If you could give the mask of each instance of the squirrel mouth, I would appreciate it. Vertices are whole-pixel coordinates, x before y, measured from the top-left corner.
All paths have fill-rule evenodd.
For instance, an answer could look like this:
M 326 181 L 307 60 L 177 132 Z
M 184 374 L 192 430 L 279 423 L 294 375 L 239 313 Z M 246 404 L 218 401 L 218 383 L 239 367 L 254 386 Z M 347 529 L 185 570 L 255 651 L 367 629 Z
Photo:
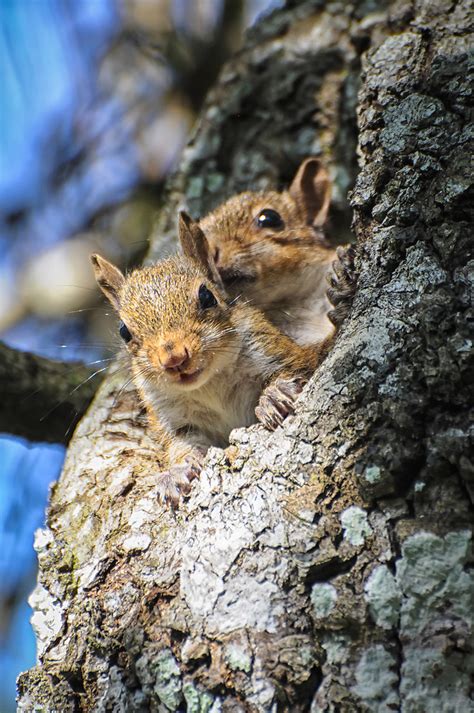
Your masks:
M 203 370 L 202 369 L 198 369 L 192 372 L 183 372 L 179 373 L 179 382 L 184 384 L 188 384 L 192 383 L 198 379 Z

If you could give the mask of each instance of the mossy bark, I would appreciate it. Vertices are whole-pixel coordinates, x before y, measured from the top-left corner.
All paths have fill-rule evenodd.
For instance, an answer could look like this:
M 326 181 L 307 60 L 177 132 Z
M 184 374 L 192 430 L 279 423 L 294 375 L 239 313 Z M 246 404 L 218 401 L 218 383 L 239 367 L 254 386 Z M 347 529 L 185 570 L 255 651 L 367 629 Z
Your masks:
M 235 432 L 228 450 L 212 449 L 189 499 L 175 515 L 156 503 L 154 456 L 132 392 L 123 389 L 119 376 L 108 378 L 72 440 L 64 472 L 52 495 L 47 528 L 36 538 L 41 570 L 34 597 L 40 654 L 39 665 L 19 678 L 20 710 L 107 711 L 411 711 L 462 711 L 470 709 L 469 686 L 473 671 L 471 538 L 473 477 L 468 447 L 469 269 L 468 225 L 472 203 L 468 196 L 469 108 L 473 90 L 467 80 L 468 2 L 401 2 L 386 3 L 291 2 L 254 30 L 244 51 L 225 69 L 207 104 L 157 222 L 152 252 L 155 257 L 174 239 L 176 209 L 183 204 L 196 217 L 236 190 L 286 181 L 302 157 L 320 151 L 330 161 L 339 190 L 335 223 L 348 212 L 342 197 L 355 175 L 356 93 L 360 81 L 358 105 L 360 173 L 352 195 L 361 278 L 352 311 L 333 350 L 307 387 L 295 416 L 273 435 L 258 426 Z

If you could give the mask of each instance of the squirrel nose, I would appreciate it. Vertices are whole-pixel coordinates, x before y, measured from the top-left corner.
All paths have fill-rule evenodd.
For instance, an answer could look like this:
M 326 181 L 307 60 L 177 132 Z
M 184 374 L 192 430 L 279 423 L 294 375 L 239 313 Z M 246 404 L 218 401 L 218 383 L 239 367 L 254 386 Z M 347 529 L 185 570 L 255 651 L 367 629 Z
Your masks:
M 186 366 L 190 360 L 189 353 L 185 346 L 183 349 L 179 351 L 175 350 L 170 352 L 167 351 L 160 359 L 161 364 L 164 369 L 169 370 L 179 370 L 180 366 L 181 368 Z

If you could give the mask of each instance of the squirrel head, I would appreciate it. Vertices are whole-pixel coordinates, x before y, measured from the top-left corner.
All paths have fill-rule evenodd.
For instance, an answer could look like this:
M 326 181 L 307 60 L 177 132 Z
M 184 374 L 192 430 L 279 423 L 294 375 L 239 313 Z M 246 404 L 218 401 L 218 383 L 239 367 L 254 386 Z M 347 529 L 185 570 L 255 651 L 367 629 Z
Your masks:
M 232 309 L 210 253 L 206 239 L 198 225 L 182 212 L 179 221 L 180 240 L 184 255 L 167 258 L 152 266 L 136 269 L 126 276 L 116 267 L 97 254 L 91 256 L 97 283 L 119 315 L 121 322 L 119 331 L 131 356 L 136 383 L 141 386 L 159 384 L 161 388 L 194 389 L 204 385 L 216 372 L 233 363 L 238 356 L 239 338 L 230 319 Z
M 308 158 L 300 166 L 288 190 L 281 192 L 271 191 L 243 193 L 233 197 L 200 221 L 200 225 L 206 235 L 210 251 L 223 282 L 232 297 L 242 294 L 246 299 L 258 301 L 259 297 L 271 298 L 283 278 L 287 279 L 293 271 L 296 275 L 301 271 L 302 266 L 328 264 L 334 259 L 334 250 L 325 239 L 322 227 L 327 218 L 331 197 L 331 183 L 327 171 L 317 158 Z M 283 290 L 289 291 L 287 283 Z

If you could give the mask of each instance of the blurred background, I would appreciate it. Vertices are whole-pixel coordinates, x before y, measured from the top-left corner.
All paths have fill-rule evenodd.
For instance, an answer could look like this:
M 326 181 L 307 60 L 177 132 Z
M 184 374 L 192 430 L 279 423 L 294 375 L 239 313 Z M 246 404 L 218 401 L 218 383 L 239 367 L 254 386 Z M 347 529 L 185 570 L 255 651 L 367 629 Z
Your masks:
M 10 346 L 59 359 L 97 364 L 97 380 L 117 348 L 116 329 L 93 281 L 88 255 L 95 249 L 124 268 L 139 262 L 147 250 L 147 238 L 166 176 L 176 167 L 183 146 L 205 96 L 225 59 L 242 45 L 244 31 L 261 15 L 284 3 L 277 0 L 0 0 L 0 338 Z M 64 457 L 63 446 L 31 443 L 0 433 L 0 672 L 0 712 L 15 711 L 15 678 L 19 672 L 35 664 L 35 647 L 27 598 L 35 584 L 36 560 L 33 548 L 33 532 L 43 524 L 49 485 L 58 477 Z

